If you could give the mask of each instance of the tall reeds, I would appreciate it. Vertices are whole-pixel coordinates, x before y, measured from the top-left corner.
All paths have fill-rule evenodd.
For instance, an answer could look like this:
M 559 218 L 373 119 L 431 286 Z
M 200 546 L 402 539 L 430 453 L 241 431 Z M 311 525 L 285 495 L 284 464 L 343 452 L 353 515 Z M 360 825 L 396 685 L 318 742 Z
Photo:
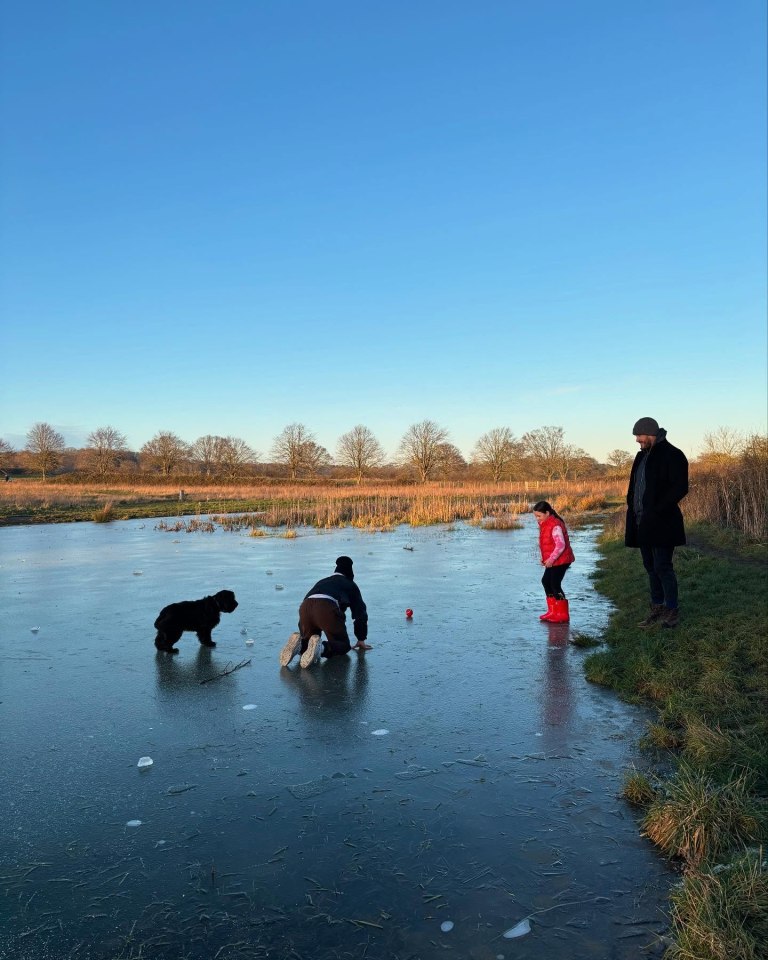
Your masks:
M 731 463 L 700 472 L 692 470 L 689 496 L 682 502 L 686 520 L 695 522 L 702 521 L 735 531 L 755 542 L 765 542 L 768 537 L 768 441 L 758 437 L 751 440 L 745 453 Z

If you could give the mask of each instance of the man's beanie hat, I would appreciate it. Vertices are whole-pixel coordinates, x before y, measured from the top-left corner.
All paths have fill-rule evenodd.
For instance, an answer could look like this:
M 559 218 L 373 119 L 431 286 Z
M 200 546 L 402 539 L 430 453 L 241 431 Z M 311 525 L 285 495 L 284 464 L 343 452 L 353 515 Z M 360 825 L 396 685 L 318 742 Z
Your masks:
M 635 424 L 632 431 L 635 436 L 641 435 L 652 436 L 657 436 L 661 430 L 658 423 L 654 418 L 648 417 L 642 417 Z
M 341 556 L 336 559 L 336 565 L 335 572 L 340 573 L 351 579 L 354 579 L 353 569 L 353 562 L 351 558 L 347 556 Z

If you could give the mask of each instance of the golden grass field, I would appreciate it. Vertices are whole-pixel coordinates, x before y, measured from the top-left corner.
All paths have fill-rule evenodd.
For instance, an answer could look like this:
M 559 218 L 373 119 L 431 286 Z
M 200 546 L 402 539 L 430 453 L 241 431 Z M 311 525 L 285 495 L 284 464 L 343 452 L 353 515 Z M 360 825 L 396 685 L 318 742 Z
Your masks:
M 623 498 L 622 481 L 579 481 L 483 483 L 437 482 L 418 484 L 375 482 L 358 485 L 354 483 L 243 483 L 239 485 L 194 485 L 181 496 L 179 484 L 153 485 L 89 482 L 78 484 L 16 479 L 12 482 L 0 484 L 0 523 L 5 525 L 35 522 L 60 522 L 70 520 L 115 520 L 136 517 L 248 513 L 262 526 L 311 526 L 332 527 L 344 525 L 383 529 L 402 523 L 418 525 L 466 520 L 498 528 L 522 513 L 528 512 L 535 501 L 546 498 L 559 512 L 601 512 Z

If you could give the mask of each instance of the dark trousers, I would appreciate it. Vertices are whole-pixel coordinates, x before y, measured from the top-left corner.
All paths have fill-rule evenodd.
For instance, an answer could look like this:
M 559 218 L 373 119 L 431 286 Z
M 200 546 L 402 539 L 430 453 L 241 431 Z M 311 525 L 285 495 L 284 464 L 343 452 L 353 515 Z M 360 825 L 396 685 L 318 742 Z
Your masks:
M 664 604 L 667 608 L 676 609 L 678 605 L 678 587 L 676 575 L 673 566 L 673 557 L 674 547 L 664 546 L 658 547 L 640 546 L 643 564 L 649 578 L 651 601 L 654 605 Z
M 322 656 L 326 658 L 346 654 L 351 650 L 351 646 L 347 631 L 345 615 L 333 601 L 324 599 L 308 599 L 303 600 L 299 610 L 299 630 L 301 637 L 301 653 L 305 652 L 310 637 L 314 634 L 325 634 L 326 640 L 323 646 Z
M 541 582 L 548 597 L 554 597 L 558 599 L 566 599 L 562 589 L 562 582 L 565 575 L 571 564 L 560 564 L 545 569 Z

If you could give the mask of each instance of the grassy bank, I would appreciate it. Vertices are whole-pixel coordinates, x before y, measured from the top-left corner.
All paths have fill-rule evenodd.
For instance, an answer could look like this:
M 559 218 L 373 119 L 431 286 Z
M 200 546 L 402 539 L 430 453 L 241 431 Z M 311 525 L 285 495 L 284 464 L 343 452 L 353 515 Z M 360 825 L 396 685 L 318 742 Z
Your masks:
M 625 798 L 643 808 L 643 833 L 680 864 L 683 878 L 673 894 L 671 912 L 673 943 L 666 956 L 671 960 L 757 960 L 768 957 L 768 808 L 768 567 L 765 547 L 742 544 L 715 528 L 699 525 L 689 530 L 689 545 L 675 552 L 680 589 L 681 619 L 678 629 L 637 629 L 648 608 L 647 580 L 638 551 L 626 549 L 616 526 L 604 533 L 595 586 L 616 605 L 601 648 L 584 661 L 588 680 L 616 689 L 626 699 L 653 705 L 657 713 L 642 739 L 648 751 L 648 772 L 631 771 L 625 781 Z

